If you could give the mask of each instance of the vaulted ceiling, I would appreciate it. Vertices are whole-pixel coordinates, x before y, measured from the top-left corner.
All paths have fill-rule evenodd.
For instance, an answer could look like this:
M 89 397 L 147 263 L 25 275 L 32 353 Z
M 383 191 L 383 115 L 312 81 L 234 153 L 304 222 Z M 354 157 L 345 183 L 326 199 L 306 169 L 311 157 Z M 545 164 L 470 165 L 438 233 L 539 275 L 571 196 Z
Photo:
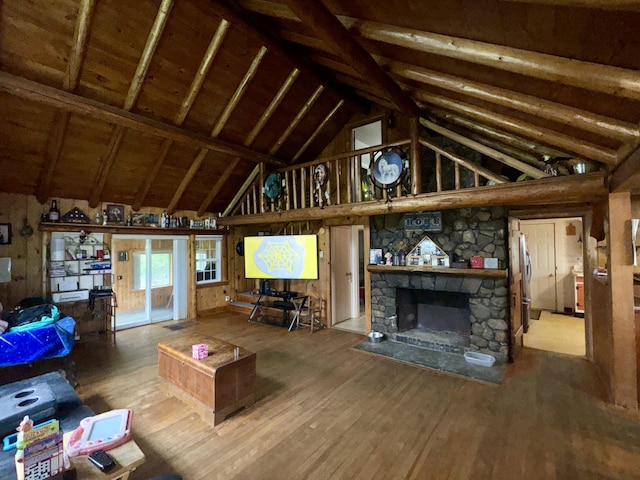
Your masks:
M 204 212 L 224 211 L 257 163 L 266 162 L 270 169 L 314 159 L 356 113 L 366 112 L 373 102 L 400 115 L 420 116 L 428 128 L 446 127 L 542 170 L 544 155 L 570 157 L 565 166 L 582 161 L 613 173 L 614 184 L 639 190 L 636 172 L 640 163 L 640 3 L 628 0 L 428 0 L 420 1 L 322 0 L 240 1 L 152 0 L 55 0 L 47 1 L 4 0 L 0 5 L 0 190 L 35 195 L 43 203 L 52 197 L 87 199 L 93 207 L 104 201 Z

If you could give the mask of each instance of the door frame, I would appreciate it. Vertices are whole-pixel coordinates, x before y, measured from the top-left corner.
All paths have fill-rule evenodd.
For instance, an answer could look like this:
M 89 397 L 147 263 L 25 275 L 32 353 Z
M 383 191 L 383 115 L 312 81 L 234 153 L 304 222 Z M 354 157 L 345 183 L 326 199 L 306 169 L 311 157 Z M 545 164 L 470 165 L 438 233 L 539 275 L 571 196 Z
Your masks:
M 585 302 L 584 310 L 585 334 L 585 344 L 586 358 L 592 362 L 594 357 L 593 350 L 593 321 L 590 302 L 592 286 L 593 276 L 585 274 L 593 270 L 596 260 L 590 256 L 589 243 L 591 226 L 593 221 L 593 213 L 591 208 L 582 208 L 568 208 L 565 210 L 550 210 L 543 213 L 538 211 L 526 210 L 512 210 L 509 217 L 520 221 L 525 220 L 545 220 L 550 221 L 571 218 L 580 218 L 582 226 L 581 234 L 583 239 L 582 246 L 582 258 L 583 262 Z

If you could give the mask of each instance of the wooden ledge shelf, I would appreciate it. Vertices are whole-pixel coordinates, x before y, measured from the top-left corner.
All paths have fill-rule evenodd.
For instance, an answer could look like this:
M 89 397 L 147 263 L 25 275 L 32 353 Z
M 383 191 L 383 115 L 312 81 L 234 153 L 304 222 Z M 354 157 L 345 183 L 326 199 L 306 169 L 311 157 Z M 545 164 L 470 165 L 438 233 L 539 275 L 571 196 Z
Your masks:
M 508 271 L 501 269 L 464 269 L 443 267 L 423 266 L 398 266 L 376 265 L 368 265 L 367 270 L 371 273 L 434 273 L 450 275 L 456 275 L 477 276 L 495 278 L 506 278 Z
M 77 232 L 84 230 L 94 233 L 131 234 L 156 235 L 207 235 L 224 234 L 227 228 L 209 229 L 171 228 L 116 225 L 112 224 L 106 225 L 97 224 L 63 223 L 41 222 L 38 229 L 43 232 Z

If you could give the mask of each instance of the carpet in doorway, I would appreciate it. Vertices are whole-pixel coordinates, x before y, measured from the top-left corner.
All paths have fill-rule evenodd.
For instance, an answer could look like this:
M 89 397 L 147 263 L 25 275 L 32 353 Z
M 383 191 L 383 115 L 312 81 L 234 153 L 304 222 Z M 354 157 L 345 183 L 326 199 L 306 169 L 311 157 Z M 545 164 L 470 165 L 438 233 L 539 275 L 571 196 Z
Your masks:
M 483 367 L 467 363 L 462 355 L 446 352 L 427 349 L 387 340 L 379 343 L 374 343 L 367 341 L 356 344 L 354 349 L 378 355 L 402 362 L 482 382 L 500 385 L 503 381 L 506 365 L 495 365 L 491 367 Z
M 532 320 L 539 320 L 541 315 L 541 310 L 535 309 L 531 309 L 529 318 Z

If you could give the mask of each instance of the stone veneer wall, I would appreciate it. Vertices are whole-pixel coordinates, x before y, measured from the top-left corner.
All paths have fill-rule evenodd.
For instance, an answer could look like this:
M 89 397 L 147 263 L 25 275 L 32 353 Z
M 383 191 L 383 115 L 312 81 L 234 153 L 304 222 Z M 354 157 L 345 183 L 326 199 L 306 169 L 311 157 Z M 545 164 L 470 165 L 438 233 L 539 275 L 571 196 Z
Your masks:
M 493 355 L 499 363 L 508 360 L 508 296 L 507 279 L 498 279 L 466 275 L 438 274 L 437 272 L 413 273 L 390 273 L 371 274 L 372 329 L 384 333 L 393 340 L 397 332 L 395 296 L 395 288 L 412 288 L 439 291 L 470 293 L 470 349 Z M 427 234 L 455 259 L 467 260 L 472 256 L 496 257 L 501 269 L 507 268 L 507 254 L 505 241 L 507 229 L 506 211 L 501 207 L 487 208 L 473 208 L 442 211 L 442 231 L 438 233 L 428 232 L 405 231 L 402 213 L 371 217 L 371 248 L 382 248 L 384 252 L 402 249 L 407 253 Z

